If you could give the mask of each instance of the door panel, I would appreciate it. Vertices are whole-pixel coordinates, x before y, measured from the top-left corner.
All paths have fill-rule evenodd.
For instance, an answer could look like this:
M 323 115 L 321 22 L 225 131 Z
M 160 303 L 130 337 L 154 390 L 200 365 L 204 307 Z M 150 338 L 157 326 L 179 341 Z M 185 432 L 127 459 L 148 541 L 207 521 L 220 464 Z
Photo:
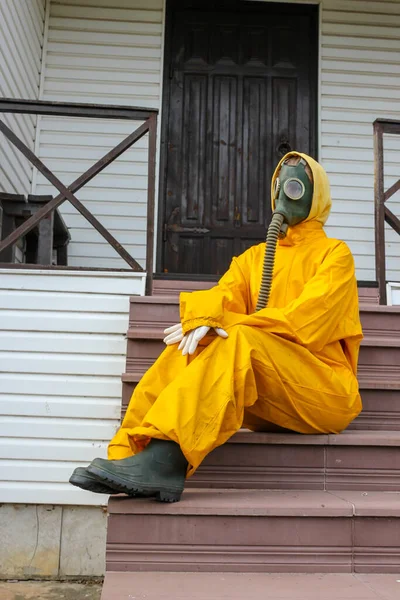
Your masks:
M 263 240 L 271 214 L 269 189 L 273 169 L 281 156 L 291 148 L 315 155 L 316 76 L 318 57 L 316 51 L 317 30 L 316 7 L 262 2 L 187 0 L 183 2 L 172 0 L 167 4 L 167 53 L 165 59 L 163 142 L 161 187 L 163 242 L 158 264 L 161 272 L 196 274 L 221 274 L 226 270 L 232 257 L 255 243 Z

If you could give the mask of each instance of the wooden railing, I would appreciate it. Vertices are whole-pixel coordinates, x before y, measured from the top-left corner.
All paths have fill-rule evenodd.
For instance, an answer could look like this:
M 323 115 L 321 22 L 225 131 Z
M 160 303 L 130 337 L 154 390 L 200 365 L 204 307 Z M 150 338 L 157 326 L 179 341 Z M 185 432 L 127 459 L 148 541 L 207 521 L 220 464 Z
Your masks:
M 7 138 L 54 187 L 58 190 L 59 194 L 47 203 L 3 240 L 0 240 L 0 253 L 8 248 L 34 228 L 64 202 L 68 200 L 91 224 L 126 262 L 133 271 L 144 271 L 134 258 L 78 199 L 75 193 L 102 171 L 112 162 L 144 136 L 148 133 L 148 178 L 147 211 L 146 267 L 147 277 L 147 289 L 150 289 L 153 267 L 154 225 L 155 177 L 157 110 L 133 107 L 23 100 L 7 99 L 0 99 L 0 113 L 12 113 L 75 117 L 116 119 L 144 121 L 140 126 L 67 187 L 44 164 L 13 132 L 0 118 L 0 130 Z
M 376 273 L 379 289 L 379 300 L 380 304 L 387 304 L 386 277 L 385 227 L 385 221 L 400 235 L 400 221 L 387 206 L 385 202 L 397 192 L 400 190 L 400 177 L 389 189 L 385 191 L 384 186 L 384 157 L 383 134 L 400 134 L 400 121 L 378 119 L 373 123 L 374 131 L 374 176 L 375 180 L 374 184 L 375 188 L 375 251 Z

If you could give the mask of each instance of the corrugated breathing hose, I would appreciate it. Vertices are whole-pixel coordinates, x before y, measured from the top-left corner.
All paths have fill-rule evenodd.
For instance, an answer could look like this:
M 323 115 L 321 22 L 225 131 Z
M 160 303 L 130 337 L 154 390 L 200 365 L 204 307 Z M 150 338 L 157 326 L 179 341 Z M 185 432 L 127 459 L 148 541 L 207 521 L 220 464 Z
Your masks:
M 278 213 L 274 213 L 270 224 L 268 230 L 266 238 L 266 247 L 263 266 L 262 281 L 256 307 L 256 312 L 267 307 L 272 284 L 276 247 L 281 228 L 284 221 L 284 216 Z

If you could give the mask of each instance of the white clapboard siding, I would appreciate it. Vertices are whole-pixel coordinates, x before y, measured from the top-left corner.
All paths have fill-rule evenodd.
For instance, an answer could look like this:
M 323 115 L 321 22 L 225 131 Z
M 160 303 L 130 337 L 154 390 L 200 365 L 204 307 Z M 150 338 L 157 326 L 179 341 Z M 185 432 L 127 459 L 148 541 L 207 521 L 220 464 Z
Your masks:
M 400 283 L 390 282 L 387 285 L 387 290 L 388 304 L 391 305 L 400 305 Z
M 333 210 L 327 228 L 328 234 L 346 240 L 354 253 L 358 279 L 375 280 L 374 253 L 373 142 L 372 123 L 377 118 L 400 119 L 400 2 L 368 0 L 321 0 L 321 26 L 320 117 L 321 161 L 329 173 L 332 188 Z M 159 107 L 161 94 L 161 60 L 163 27 L 163 0 L 70 0 L 51 0 L 49 28 L 43 94 L 45 99 L 112 103 Z M 78 194 L 84 202 L 142 264 L 145 259 L 146 199 L 146 138 Z M 40 135 L 40 155 L 68 183 L 132 130 L 127 123 L 56 119 L 50 117 L 42 120 Z M 70 264 L 76 266 L 121 267 L 123 262 L 69 205 L 65 204 L 62 210 L 71 232 Z M 399 177 L 400 138 L 388 135 L 385 144 L 385 184 L 388 188 Z M 400 279 L 399 239 L 387 230 L 388 278 Z M 52 188 L 39 178 L 36 192 L 53 193 Z M 399 194 L 389 201 L 394 213 L 400 215 Z
M 0 0 L 0 97 L 31 99 L 37 99 L 39 94 L 39 86 L 44 29 L 44 22 L 45 0 Z M 32 168 L 29 162 L 0 133 L 0 191 L 24 194 L 31 193 Z M 32 150 L 34 145 L 36 117 L 32 116 L 4 114 L 1 118 Z
M 358 279 L 363 280 L 375 280 L 374 255 L 374 182 L 373 121 L 378 118 L 400 119 L 400 2 L 361 0 L 323 0 L 322 11 L 321 56 L 321 94 L 320 98 L 321 160 L 330 177 L 333 207 L 327 228 L 328 235 L 341 238 L 347 242 L 354 253 Z M 400 177 L 400 136 L 384 136 L 385 162 L 385 183 L 386 189 Z M 400 281 L 400 237 L 387 227 L 386 244 L 388 279 Z M 388 205 L 395 214 L 400 217 L 400 193 L 388 201 Z
M 48 100 L 98 103 L 160 108 L 160 93 L 163 20 L 163 0 L 101 0 L 94 2 L 78 2 L 74 0 L 51 0 L 42 98 Z M 76 195 L 144 268 L 146 257 L 147 173 L 147 155 L 148 141 L 146 135 L 79 192 Z M 41 119 L 39 137 L 39 155 L 64 183 L 70 183 L 139 126 L 141 122 L 98 119 L 74 119 L 45 117 Z M 70 266 L 117 268 L 125 267 L 126 263 L 68 202 L 60 208 L 71 234 L 71 242 L 68 249 Z M 56 194 L 54 188 L 38 175 L 35 189 L 37 193 Z
M 66 483 L 75 466 L 88 464 L 95 456 L 105 456 L 106 446 L 119 424 L 121 401 L 121 375 L 125 368 L 126 342 L 130 295 L 144 295 L 145 276 L 141 273 L 51 271 L 22 269 L 14 270 L 2 269 L 0 276 L 0 502 L 14 502 L 72 504 L 100 504 L 105 502 L 105 497 L 82 492 Z

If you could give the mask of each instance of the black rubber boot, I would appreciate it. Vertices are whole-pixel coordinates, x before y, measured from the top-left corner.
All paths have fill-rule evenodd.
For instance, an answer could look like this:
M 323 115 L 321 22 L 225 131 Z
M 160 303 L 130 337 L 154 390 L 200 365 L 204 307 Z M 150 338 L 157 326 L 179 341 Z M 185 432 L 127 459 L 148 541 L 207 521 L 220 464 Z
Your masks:
M 119 460 L 110 461 L 99 458 L 95 459 L 88 467 L 88 471 L 104 483 L 112 487 L 117 487 L 130 496 L 153 497 L 162 502 L 179 502 L 184 487 L 186 472 L 188 464 L 178 444 L 171 441 L 153 439 L 143 451 L 131 457 Z
M 70 478 L 69 482 L 73 485 L 82 489 L 96 493 L 107 494 L 117 494 L 122 492 L 114 488 L 114 487 L 107 485 L 92 474 L 84 467 L 79 467 L 74 470 Z

